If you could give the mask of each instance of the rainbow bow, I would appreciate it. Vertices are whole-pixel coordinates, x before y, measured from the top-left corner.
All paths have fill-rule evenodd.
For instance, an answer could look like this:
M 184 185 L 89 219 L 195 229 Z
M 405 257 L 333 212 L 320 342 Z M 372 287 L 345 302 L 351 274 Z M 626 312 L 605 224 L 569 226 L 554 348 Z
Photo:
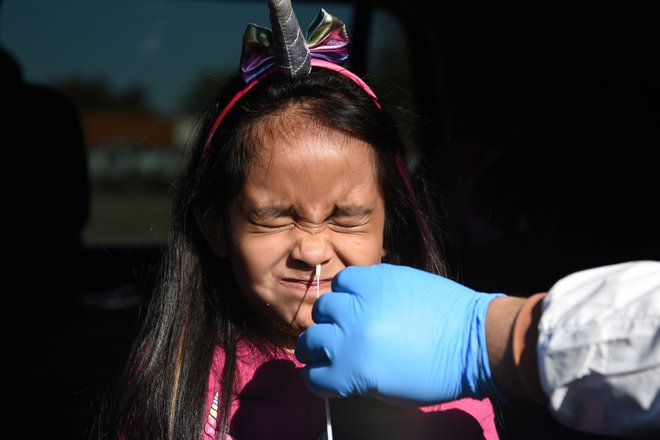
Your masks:
M 344 65 L 348 58 L 348 49 L 349 41 L 344 22 L 337 17 L 321 9 L 308 28 L 306 36 L 307 46 L 312 58 L 321 59 L 328 61 L 340 66 Z M 272 67 L 276 61 L 273 46 L 273 37 L 271 29 L 253 24 L 249 24 L 244 34 L 241 54 L 240 65 L 241 74 L 245 82 L 248 83 Z

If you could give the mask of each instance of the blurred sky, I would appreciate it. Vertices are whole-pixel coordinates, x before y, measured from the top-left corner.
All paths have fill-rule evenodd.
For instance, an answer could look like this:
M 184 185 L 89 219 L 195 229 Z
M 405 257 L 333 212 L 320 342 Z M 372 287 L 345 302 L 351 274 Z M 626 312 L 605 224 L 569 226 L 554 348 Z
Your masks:
M 147 89 L 149 103 L 166 113 L 173 111 L 203 72 L 215 74 L 237 68 L 240 55 L 240 42 L 246 26 L 250 22 L 269 27 L 267 1 L 159 0 L 3 0 L 0 4 L 0 40 L 22 64 L 25 78 L 29 81 L 48 84 L 75 76 L 85 78 L 105 78 L 113 88 L 120 89 L 139 84 Z M 350 32 L 350 9 L 333 3 L 299 4 L 293 3 L 302 28 L 305 30 L 321 6 L 344 19 Z

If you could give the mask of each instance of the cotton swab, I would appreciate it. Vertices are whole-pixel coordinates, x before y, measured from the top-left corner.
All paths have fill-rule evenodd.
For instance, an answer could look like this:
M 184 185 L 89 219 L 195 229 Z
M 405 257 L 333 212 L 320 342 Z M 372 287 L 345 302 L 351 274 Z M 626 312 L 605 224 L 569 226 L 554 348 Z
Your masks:
M 329 400 L 327 397 L 325 400 L 326 425 L 327 439 L 328 440 L 333 440 L 332 428 L 330 416 L 330 411 Z
M 326 420 L 326 428 L 327 440 L 333 440 L 333 439 L 330 410 L 329 402 L 328 398 L 324 399 Z M 320 285 L 321 269 L 321 265 L 317 263 L 315 272 L 316 276 L 316 292 L 317 300 L 320 296 Z
M 318 264 L 316 266 L 316 292 L 317 300 L 320 296 L 320 282 L 321 270 L 321 266 L 322 265 Z

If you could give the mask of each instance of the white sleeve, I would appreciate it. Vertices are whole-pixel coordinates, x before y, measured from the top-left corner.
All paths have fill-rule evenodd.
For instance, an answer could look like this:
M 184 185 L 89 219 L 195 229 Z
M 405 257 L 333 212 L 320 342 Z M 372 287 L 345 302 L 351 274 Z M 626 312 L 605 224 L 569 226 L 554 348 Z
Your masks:
M 660 261 L 636 261 L 591 269 L 572 274 L 558 281 L 550 290 L 543 302 L 539 331 L 538 356 L 541 385 L 549 397 L 550 410 L 559 422 L 576 430 L 599 434 L 660 439 Z

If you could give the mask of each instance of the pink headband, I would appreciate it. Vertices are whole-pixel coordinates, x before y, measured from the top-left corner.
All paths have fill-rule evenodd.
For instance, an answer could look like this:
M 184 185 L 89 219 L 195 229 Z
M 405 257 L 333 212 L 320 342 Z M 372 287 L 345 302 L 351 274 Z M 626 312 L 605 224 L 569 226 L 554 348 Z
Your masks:
M 262 72 L 262 74 L 253 79 L 231 99 L 221 112 L 214 122 L 206 139 L 203 151 L 203 157 L 207 157 L 211 141 L 215 133 L 221 122 L 237 102 L 264 77 L 271 73 L 274 67 L 274 66 Z M 352 80 L 362 88 L 373 100 L 376 106 L 380 109 L 381 107 L 377 97 L 371 88 L 365 82 L 352 72 L 343 67 L 322 59 L 311 58 L 311 66 L 324 68 L 338 72 Z

